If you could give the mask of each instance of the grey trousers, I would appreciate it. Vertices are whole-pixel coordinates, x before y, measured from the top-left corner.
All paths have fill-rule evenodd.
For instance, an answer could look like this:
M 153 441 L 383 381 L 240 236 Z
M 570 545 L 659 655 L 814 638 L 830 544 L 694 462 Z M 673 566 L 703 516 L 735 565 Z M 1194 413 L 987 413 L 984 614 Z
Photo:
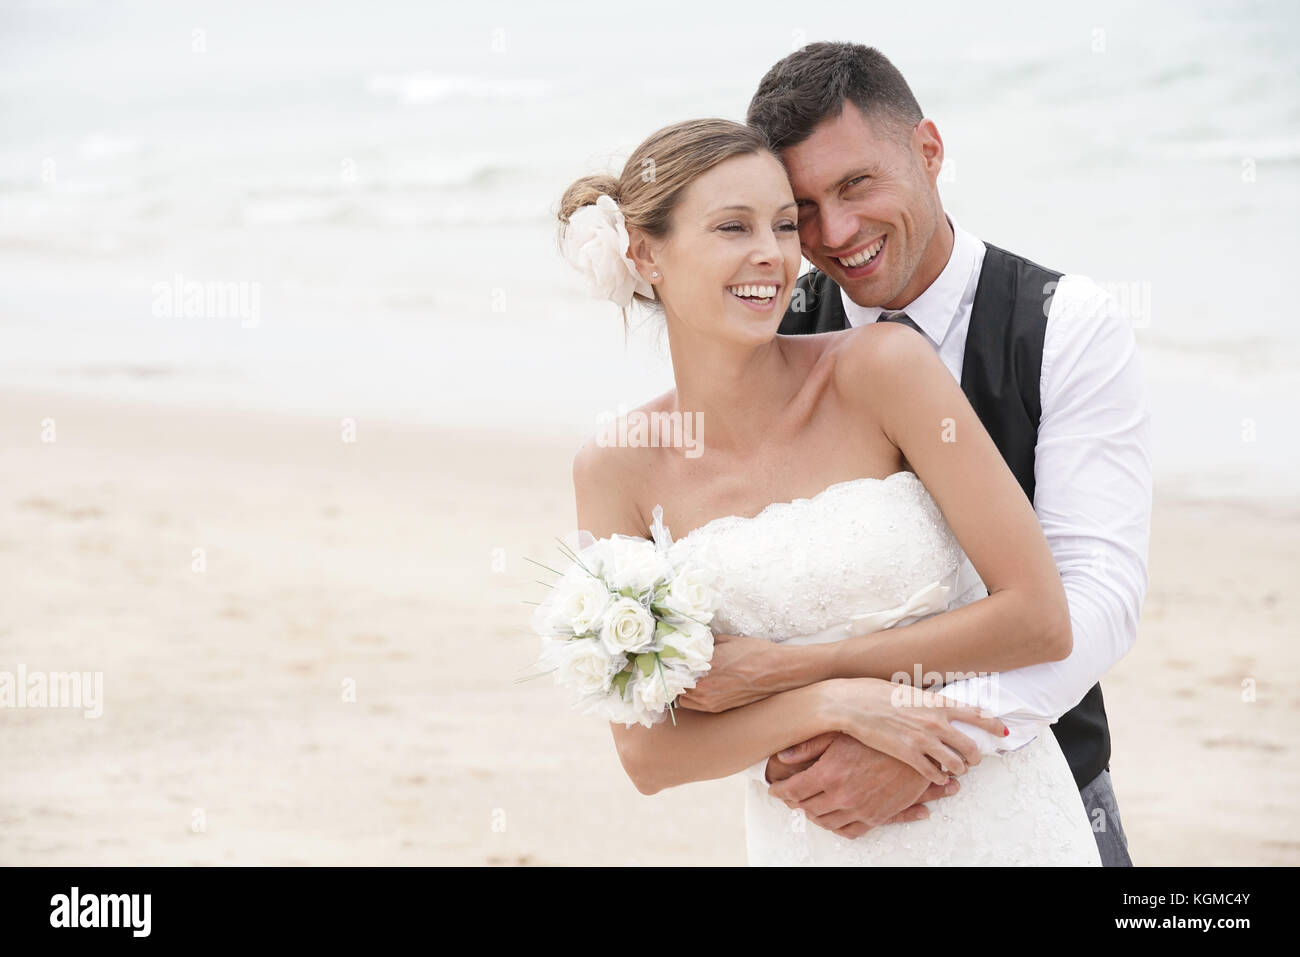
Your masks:
M 1103 866 L 1133 866 L 1129 855 L 1126 837 L 1124 833 L 1112 784 L 1109 769 L 1108 767 L 1079 791 L 1090 821 Z

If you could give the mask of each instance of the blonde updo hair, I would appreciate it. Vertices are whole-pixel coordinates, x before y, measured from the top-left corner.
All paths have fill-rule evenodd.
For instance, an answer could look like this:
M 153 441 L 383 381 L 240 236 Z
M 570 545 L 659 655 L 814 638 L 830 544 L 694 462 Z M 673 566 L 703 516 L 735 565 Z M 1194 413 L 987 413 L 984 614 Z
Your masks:
M 684 190 L 697 178 L 718 164 L 733 157 L 772 151 L 764 135 L 752 127 L 720 118 L 706 118 L 684 121 L 664 127 L 651 134 L 631 155 L 617 177 L 605 174 L 581 177 L 564 192 L 558 212 L 560 238 L 573 213 L 582 207 L 596 202 L 601 195 L 608 195 L 619 205 L 628 227 L 639 227 L 656 239 L 666 238 L 670 231 L 671 215 Z M 638 293 L 633 298 L 644 303 L 656 302 Z

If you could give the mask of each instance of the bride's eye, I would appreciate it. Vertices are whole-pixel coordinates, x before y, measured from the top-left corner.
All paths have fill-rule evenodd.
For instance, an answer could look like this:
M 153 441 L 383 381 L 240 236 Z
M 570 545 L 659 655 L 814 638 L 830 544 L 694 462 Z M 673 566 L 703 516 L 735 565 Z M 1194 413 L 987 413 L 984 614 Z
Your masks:
M 779 224 L 777 228 L 780 230 L 788 232 L 798 232 L 798 225 L 790 221 L 786 221 Z
M 722 231 L 727 231 L 736 232 L 743 231 L 745 227 L 741 224 L 737 223 L 728 223 L 718 227 Z

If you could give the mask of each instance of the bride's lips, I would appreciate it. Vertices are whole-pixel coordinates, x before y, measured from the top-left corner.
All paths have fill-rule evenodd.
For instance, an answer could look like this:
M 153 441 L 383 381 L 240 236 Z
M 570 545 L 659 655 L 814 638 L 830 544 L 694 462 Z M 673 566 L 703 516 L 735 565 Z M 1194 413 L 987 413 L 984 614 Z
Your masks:
M 831 257 L 846 278 L 851 279 L 863 278 L 872 274 L 878 267 L 886 250 L 887 242 L 887 236 L 882 236 L 849 251 L 843 255 Z M 874 246 L 879 241 L 880 247 L 874 256 L 864 264 L 852 267 L 846 266 L 840 260 L 853 258 L 861 252 Z

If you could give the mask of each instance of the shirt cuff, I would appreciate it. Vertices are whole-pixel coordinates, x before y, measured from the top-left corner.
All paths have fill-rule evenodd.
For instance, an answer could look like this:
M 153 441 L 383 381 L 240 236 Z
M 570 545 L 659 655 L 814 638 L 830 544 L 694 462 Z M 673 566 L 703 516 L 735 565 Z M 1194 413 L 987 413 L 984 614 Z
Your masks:
M 766 778 L 766 767 L 769 757 L 764 757 L 761 761 L 745 769 L 740 773 L 746 778 L 757 781 L 765 788 L 770 786 Z
M 962 721 L 953 720 L 952 725 L 973 740 L 982 755 L 1004 754 L 1023 748 L 1051 726 L 1051 720 L 1033 712 L 1029 706 L 1004 685 L 1000 686 L 998 674 L 994 673 L 955 681 L 938 689 L 943 696 L 968 705 L 978 707 L 1002 720 L 1011 733 L 1006 736 L 998 736 Z

